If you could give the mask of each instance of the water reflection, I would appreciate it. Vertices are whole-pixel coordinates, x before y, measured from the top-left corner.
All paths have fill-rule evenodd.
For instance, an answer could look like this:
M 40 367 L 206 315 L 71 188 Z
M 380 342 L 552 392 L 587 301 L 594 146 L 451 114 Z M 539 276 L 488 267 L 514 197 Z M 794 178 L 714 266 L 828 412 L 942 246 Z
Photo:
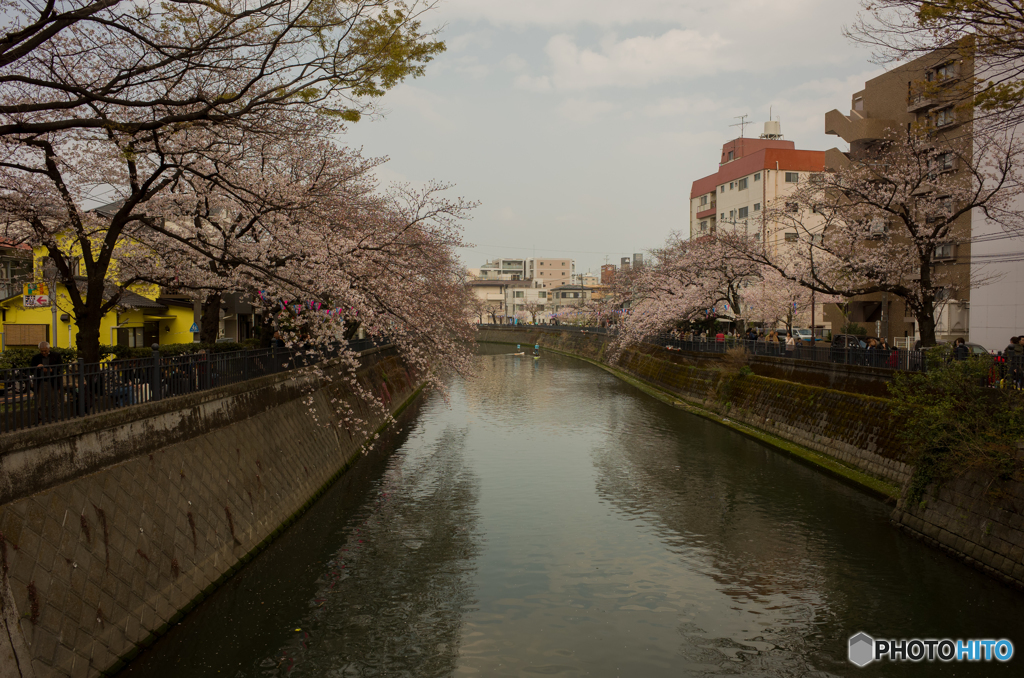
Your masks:
M 663 405 L 589 364 L 547 353 L 537 361 L 499 346 L 482 348 L 474 379 L 452 383 L 450 403 L 431 397 L 386 462 L 346 478 L 347 489 L 333 491 L 306 518 L 133 667 L 138 676 L 476 676 L 748 676 L 795 677 L 855 676 L 1017 676 L 1020 665 L 887 664 L 858 669 L 846 662 L 846 638 L 861 629 L 878 637 L 1015 637 L 1023 597 L 896 532 L 888 523 L 888 507 L 728 430 Z

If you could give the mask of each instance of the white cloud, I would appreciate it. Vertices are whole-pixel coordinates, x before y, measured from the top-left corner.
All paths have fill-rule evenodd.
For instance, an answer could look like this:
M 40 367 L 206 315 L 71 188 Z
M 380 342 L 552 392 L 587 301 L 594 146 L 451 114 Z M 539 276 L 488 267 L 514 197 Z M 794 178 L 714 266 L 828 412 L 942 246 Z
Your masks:
M 612 102 L 597 100 L 569 98 L 561 102 L 556 109 L 560 116 L 573 122 L 591 122 L 597 119 L 619 111 L 621 106 Z
M 528 62 L 517 54 L 508 54 L 502 61 L 500 65 L 507 71 L 515 73 L 520 73 L 528 69 Z
M 702 76 L 725 65 L 729 42 L 714 33 L 706 35 L 695 31 L 672 29 L 656 37 L 642 36 L 618 40 L 606 36 L 598 50 L 579 48 L 571 36 L 563 34 L 552 36 L 545 50 L 550 61 L 552 83 L 557 89 L 573 90 L 610 86 L 643 87 L 665 81 Z
M 671 117 L 709 113 L 723 110 L 724 102 L 721 98 L 713 99 L 697 95 L 692 97 L 678 97 L 662 98 L 656 101 L 644 105 L 641 111 L 645 116 L 654 118 Z
M 517 88 L 538 92 L 545 92 L 552 89 L 551 81 L 549 77 L 545 76 L 541 76 L 535 77 L 523 74 L 516 77 L 514 83 Z

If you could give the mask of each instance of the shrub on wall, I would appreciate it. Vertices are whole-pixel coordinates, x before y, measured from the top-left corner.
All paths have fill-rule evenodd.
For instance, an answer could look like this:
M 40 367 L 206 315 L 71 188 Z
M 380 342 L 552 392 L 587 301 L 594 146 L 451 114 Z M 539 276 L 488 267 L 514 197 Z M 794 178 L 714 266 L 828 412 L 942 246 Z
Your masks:
M 973 468 L 986 468 L 1006 478 L 1022 475 L 1016 456 L 1018 442 L 1024 439 L 1024 394 L 1018 391 L 988 388 L 991 361 L 984 358 L 959 361 L 949 360 L 946 353 L 933 351 L 929 355 L 929 370 L 923 373 L 899 372 L 889 386 L 894 417 L 902 423 L 898 439 L 908 450 L 916 471 L 910 488 L 910 501 L 918 501 L 928 485 L 954 478 Z

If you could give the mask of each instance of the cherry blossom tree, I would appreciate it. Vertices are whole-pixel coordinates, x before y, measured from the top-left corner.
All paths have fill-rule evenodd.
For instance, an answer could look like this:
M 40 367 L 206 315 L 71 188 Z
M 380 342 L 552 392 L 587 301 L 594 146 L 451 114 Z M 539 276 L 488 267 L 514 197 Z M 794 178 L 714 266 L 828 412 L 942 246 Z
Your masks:
M 1024 216 L 1014 206 L 1021 193 L 1020 143 L 1014 139 L 975 130 L 973 136 L 939 140 L 927 129 L 910 133 L 896 132 L 860 158 L 844 158 L 842 166 L 800 186 L 796 192 L 769 204 L 763 212 L 765 223 L 794 234 L 791 242 L 772 244 L 734 235 L 723 236 L 722 241 L 735 255 L 755 265 L 772 268 L 784 278 L 816 292 L 848 298 L 882 292 L 899 296 L 916 319 L 923 344 L 935 344 L 936 312 L 945 297 L 987 281 L 970 278 L 966 268 L 935 263 L 936 248 L 969 246 L 971 213 L 1001 225 L 1007 233 L 1024 233 Z
M 652 250 L 653 262 L 634 275 L 628 291 L 623 291 L 631 309 L 620 324 L 620 344 L 627 345 L 637 343 L 650 334 L 668 329 L 682 323 L 705 319 L 711 315 L 741 318 L 744 305 L 743 294 L 746 287 L 759 279 L 760 267 L 746 258 L 738 256 L 716 236 L 705 236 L 696 240 L 687 240 L 675 232 L 662 248 Z
M 286 139 L 306 124 L 302 115 L 312 113 L 352 122 L 371 109 L 373 100 L 407 77 L 416 77 L 444 45 L 420 29 L 419 14 L 425 7 L 386 0 L 209 3 L 188 1 L 96 2 L 70 0 L 42 5 L 6 4 L 4 38 L 0 45 L 0 206 L 4 217 L 3 236 L 13 242 L 45 246 L 57 276 L 66 285 L 79 333 L 77 346 L 87 361 L 99 360 L 99 323 L 137 279 L 118 271 L 131 271 L 130 258 L 152 256 L 152 242 L 139 247 L 162 217 L 146 204 L 191 176 L 201 176 L 210 156 L 222 153 L 227 129 L 250 138 Z M 90 209 L 104 198 L 110 205 L 102 211 Z

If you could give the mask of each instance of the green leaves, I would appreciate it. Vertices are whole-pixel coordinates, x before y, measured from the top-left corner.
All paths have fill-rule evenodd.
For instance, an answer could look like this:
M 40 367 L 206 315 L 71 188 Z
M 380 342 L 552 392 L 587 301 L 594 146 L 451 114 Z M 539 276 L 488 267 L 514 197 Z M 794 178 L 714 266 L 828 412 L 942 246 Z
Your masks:
M 916 499 L 929 484 L 954 478 L 973 468 L 986 468 L 1003 475 L 1016 473 L 1015 453 L 1017 441 L 1024 439 L 1024 394 L 1016 391 L 987 388 L 991 376 L 999 371 L 998 365 L 985 358 L 972 358 L 960 361 L 952 360 L 948 347 L 937 347 L 928 352 L 928 371 L 924 373 L 898 373 L 889 387 L 894 418 L 902 423 L 899 440 L 905 445 L 915 469 L 912 491 Z

